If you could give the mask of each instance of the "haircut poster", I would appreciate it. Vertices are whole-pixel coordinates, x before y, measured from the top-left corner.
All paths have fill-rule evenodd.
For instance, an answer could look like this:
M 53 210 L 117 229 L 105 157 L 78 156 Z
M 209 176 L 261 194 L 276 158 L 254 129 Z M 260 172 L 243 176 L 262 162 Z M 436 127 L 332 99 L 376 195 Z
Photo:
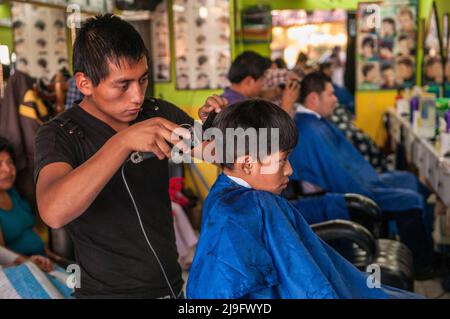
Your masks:
M 387 0 L 379 2 L 360 3 L 358 10 L 357 59 L 357 90 L 390 90 L 398 88 L 405 88 L 414 86 L 416 79 L 416 56 L 418 21 L 417 16 L 418 0 Z
M 167 1 L 164 0 L 156 7 L 154 17 L 152 20 L 152 42 L 153 76 L 154 82 L 169 82 L 171 79 L 170 48 L 169 26 L 167 5 Z
M 68 56 L 66 32 L 66 23 L 64 10 L 24 3 L 13 2 L 11 8 L 13 34 L 14 38 L 14 51 L 16 55 L 16 61 L 17 69 L 34 77 L 42 80 L 48 83 L 55 74 L 63 68 L 68 69 Z
M 176 88 L 180 90 L 195 89 L 217 89 L 226 87 L 228 85 L 227 74 L 230 64 L 230 31 L 229 0 L 198 0 L 194 1 L 178 0 L 173 0 L 173 7 L 174 30 L 175 44 L 175 62 Z

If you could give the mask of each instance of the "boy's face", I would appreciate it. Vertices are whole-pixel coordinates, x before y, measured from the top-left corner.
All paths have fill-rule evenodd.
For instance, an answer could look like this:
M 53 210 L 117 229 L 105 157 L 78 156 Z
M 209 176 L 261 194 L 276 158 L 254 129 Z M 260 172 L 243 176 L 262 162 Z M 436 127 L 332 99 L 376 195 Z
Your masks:
M 380 49 L 380 56 L 382 56 L 382 58 L 387 59 L 391 59 L 393 58 L 393 54 L 392 52 L 389 48 L 383 47 L 381 48 Z
M 382 32 L 383 36 L 387 37 L 389 36 L 393 36 L 395 31 L 392 24 L 388 22 L 383 22 L 382 25 Z
M 288 159 L 288 152 L 277 152 L 264 158 L 261 163 L 258 161 L 253 163 L 251 171 L 246 176 L 246 180 L 254 189 L 267 191 L 274 194 L 279 194 L 286 188 L 289 181 L 289 176 L 292 176 L 293 171 Z
M 394 70 L 392 69 L 387 69 L 382 72 L 382 73 L 384 85 L 391 87 L 395 86 L 395 77 Z
M 95 87 L 91 86 L 80 91 L 89 98 L 99 112 L 105 117 L 107 123 L 111 121 L 113 122 L 128 123 L 136 118 L 144 101 L 145 93 L 148 83 L 148 74 L 147 59 L 144 57 L 137 62 L 131 65 L 128 61 L 122 58 L 120 66 L 108 61 L 109 72 L 108 76 L 104 79 Z
M 371 46 L 369 45 L 364 45 L 362 49 L 362 53 L 365 58 L 369 58 L 373 57 L 373 50 Z
M 408 41 L 407 39 L 404 39 L 400 41 L 399 40 L 398 45 L 399 51 L 401 55 L 408 55 L 410 54 L 410 50 L 409 46 Z
M 411 78 L 413 76 L 413 72 L 412 68 L 404 64 L 398 64 L 397 68 L 398 74 L 399 77 L 401 81 L 407 80 Z
M 414 31 L 414 22 L 410 15 L 408 14 L 403 14 L 399 15 L 399 20 L 400 30 L 404 32 L 410 32 Z
M 373 68 L 367 73 L 366 77 L 366 81 L 370 82 L 371 83 L 376 83 L 377 81 L 377 70 L 374 68 Z
M 431 65 L 431 66 L 427 68 L 427 72 L 426 72 L 428 77 L 434 80 L 434 82 L 438 83 L 442 83 L 443 79 L 443 76 L 442 67 L 441 63 L 436 62 Z

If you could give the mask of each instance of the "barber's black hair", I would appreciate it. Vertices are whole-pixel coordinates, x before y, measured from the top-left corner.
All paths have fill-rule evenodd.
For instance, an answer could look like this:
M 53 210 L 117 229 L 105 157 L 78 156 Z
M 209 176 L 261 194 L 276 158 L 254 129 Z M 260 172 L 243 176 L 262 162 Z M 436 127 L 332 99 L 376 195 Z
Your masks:
M 228 78 L 231 83 L 239 83 L 243 80 L 248 76 L 250 76 L 254 79 L 257 80 L 263 76 L 266 70 L 270 68 L 271 64 L 271 60 L 262 56 L 255 52 L 251 51 L 246 51 L 238 55 L 231 65 L 230 69 L 228 73 Z
M 242 155 L 242 150 L 238 150 L 236 145 L 237 135 L 234 136 L 234 149 L 227 145 L 225 140 L 227 127 L 234 129 L 241 128 L 244 130 L 251 129 L 255 129 L 257 134 L 258 143 L 258 147 L 266 147 L 268 156 L 277 151 L 286 152 L 290 152 L 297 145 L 298 134 L 296 126 L 290 115 L 278 106 L 268 101 L 260 99 L 250 99 L 230 105 L 218 114 L 215 119 L 212 126 L 219 129 L 224 137 L 222 150 L 224 155 L 233 155 L 234 161 L 235 162 L 239 154 Z M 279 144 L 277 149 L 271 149 L 271 129 L 278 129 L 279 137 Z M 260 140 L 259 129 L 267 129 L 267 140 Z M 250 154 L 249 143 L 248 138 L 245 143 L 245 155 Z M 222 167 L 233 168 L 234 163 L 230 163 L 225 162 L 221 163 Z M 261 160 L 257 154 L 251 154 Z
M 300 91 L 298 99 L 300 103 L 305 103 L 306 98 L 309 94 L 314 92 L 320 95 L 326 88 L 326 83 L 332 83 L 331 78 L 321 72 L 316 71 L 309 74 L 305 76 L 301 82 L 300 87 Z
M 92 81 L 94 86 L 96 86 L 109 75 L 109 62 L 113 63 L 119 66 L 124 58 L 129 64 L 134 64 L 144 57 L 148 58 L 148 52 L 141 37 L 131 24 L 112 14 L 104 14 L 88 19 L 82 26 L 78 32 L 73 49 L 73 73 L 81 72 L 87 75 Z
M 0 137 L 0 152 L 7 152 L 11 157 L 14 162 L 15 160 L 15 155 L 13 147 L 11 143 L 5 138 L 1 136 Z
M 365 78 L 371 70 L 375 68 L 376 67 L 372 64 L 367 64 L 363 65 L 362 69 L 362 73 Z

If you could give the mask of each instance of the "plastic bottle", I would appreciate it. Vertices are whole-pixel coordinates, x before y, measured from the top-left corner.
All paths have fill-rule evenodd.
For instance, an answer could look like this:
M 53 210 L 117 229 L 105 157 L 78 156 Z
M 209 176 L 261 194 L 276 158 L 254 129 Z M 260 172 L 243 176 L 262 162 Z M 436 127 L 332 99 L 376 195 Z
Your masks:
M 436 110 L 436 100 L 434 95 L 424 94 L 420 99 L 420 110 L 419 117 L 420 115 L 419 126 L 419 134 L 423 137 L 427 139 L 433 139 L 436 135 L 436 125 L 437 127 L 436 118 L 437 115 Z

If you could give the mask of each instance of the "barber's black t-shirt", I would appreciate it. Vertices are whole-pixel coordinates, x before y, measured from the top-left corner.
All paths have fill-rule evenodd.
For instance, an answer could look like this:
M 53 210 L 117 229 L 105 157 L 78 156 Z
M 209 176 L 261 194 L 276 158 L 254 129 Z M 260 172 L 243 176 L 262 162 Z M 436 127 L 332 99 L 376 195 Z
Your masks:
M 128 194 L 119 169 L 84 213 L 70 223 L 66 227 L 74 243 L 76 260 L 81 269 L 81 288 L 76 289 L 75 297 L 83 297 L 156 298 L 170 295 L 170 291 L 155 257 L 149 247 L 141 230 L 135 209 Z M 182 287 L 181 271 L 177 261 L 177 254 L 169 194 L 168 161 L 152 158 L 137 164 L 126 162 L 125 167 L 125 175 L 139 210 L 146 233 L 163 266 L 175 293 L 179 292 Z M 110 126 L 89 114 L 78 105 L 74 106 L 39 128 L 36 140 L 35 163 L 35 182 L 41 169 L 50 163 L 65 162 L 76 168 L 93 156 L 116 132 Z M 140 121 L 154 117 L 163 117 L 179 125 L 185 123 L 193 124 L 193 119 L 175 106 L 162 100 L 147 99 L 136 121 Z

